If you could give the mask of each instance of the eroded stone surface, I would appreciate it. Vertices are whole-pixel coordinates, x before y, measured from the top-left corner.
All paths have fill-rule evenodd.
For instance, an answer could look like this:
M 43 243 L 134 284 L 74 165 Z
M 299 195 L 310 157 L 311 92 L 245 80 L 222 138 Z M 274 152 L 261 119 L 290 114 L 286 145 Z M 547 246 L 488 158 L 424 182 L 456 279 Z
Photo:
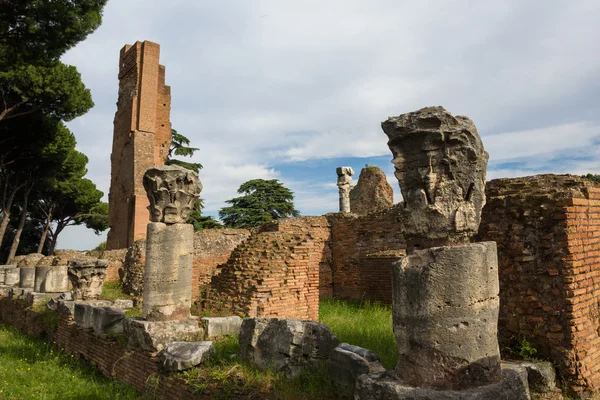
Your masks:
M 183 223 L 187 221 L 189 214 L 193 208 L 196 200 L 200 194 L 202 187 L 197 174 L 193 171 L 177 166 L 163 166 L 148 169 L 144 175 L 143 183 L 150 203 L 150 222 L 160 222 L 168 224 Z
M 142 316 L 149 321 L 165 321 L 183 319 L 190 317 L 191 297 L 193 240 L 193 226 L 189 224 L 175 224 L 169 225 L 159 222 L 150 222 L 148 226 L 146 254 L 146 263 L 144 273 L 144 286 Z
M 350 193 L 352 181 L 352 175 L 355 173 L 351 167 L 337 167 L 336 172 L 338 177 L 337 181 L 337 185 L 339 189 L 339 212 L 351 212 L 350 201 Z
M 394 376 L 388 373 L 378 374 L 365 374 L 358 377 L 355 390 L 355 400 L 362 400 L 488 400 L 531 400 L 527 383 L 527 374 L 524 368 L 512 365 L 502 365 L 502 373 L 499 382 L 466 390 L 457 391 L 451 390 L 435 390 L 424 388 L 415 388 L 402 383 Z
M 393 265 L 393 325 L 399 353 L 396 372 L 402 381 L 412 386 L 419 386 L 437 389 L 462 389 L 496 382 L 500 376 L 500 357 L 497 336 L 497 324 L 499 305 L 499 290 L 496 245 L 494 241 L 474 244 L 440 247 L 416 251 Z
M 266 318 L 248 318 L 243 321 L 239 338 L 241 358 L 251 362 L 263 371 L 268 368 L 278 371 L 282 371 L 288 376 L 294 376 L 309 368 L 314 367 L 321 361 L 327 359 L 339 342 L 337 338 L 326 325 L 311 321 L 302 321 L 290 319 Z
M 169 344 L 160 356 L 163 364 L 163 368 L 168 371 L 179 371 L 191 368 L 200 364 L 204 361 L 212 356 L 215 352 L 215 348 L 212 341 L 202 341 L 200 342 L 173 342 Z
M 355 214 L 364 215 L 368 214 L 372 212 L 381 211 L 392 207 L 394 202 L 393 190 L 387 180 L 385 173 L 379 167 L 373 166 L 367 166 L 361 170 L 357 184 L 350 191 L 350 204 L 351 212 Z
M 108 264 L 108 260 L 80 259 L 69 260 L 68 269 L 68 277 L 71 282 L 73 295 L 74 299 L 79 300 L 86 300 L 97 299 L 101 293 L 103 283 L 106 277 L 106 271 Z
M 450 243 L 467 243 L 470 237 L 477 232 L 481 218 L 481 210 L 485 203 L 485 182 L 488 153 L 484 150 L 482 142 L 475 126 L 469 118 L 462 116 L 453 116 L 442 107 L 428 107 L 417 111 L 389 118 L 382 123 L 382 127 L 389 139 L 388 145 L 394 156 L 395 175 L 399 182 L 404 201 L 404 206 L 401 211 L 402 229 L 407 241 L 409 253 L 413 246 L 425 247 L 438 246 Z
M 353 391 L 358 377 L 364 374 L 381 373 L 385 372 L 385 368 L 381 365 L 379 356 L 375 353 L 369 350 L 358 346 L 354 346 L 347 343 L 343 343 L 334 349 L 328 360 L 328 375 L 331 380 L 337 384 L 345 388 Z
M 19 268 L 20 278 L 19 287 L 22 288 L 34 288 L 35 282 L 35 268 L 33 267 L 21 267 Z
M 201 330 L 198 325 L 198 317 L 190 317 L 184 320 L 168 321 L 147 321 L 137 318 L 125 318 L 123 322 L 124 331 L 128 338 L 129 344 L 151 352 L 157 352 L 166 348 L 168 344 L 177 341 L 194 341 L 200 335 Z
M 43 254 L 34 253 L 23 256 L 18 260 L 17 265 L 20 268 L 34 268 L 37 264 L 44 256 Z M 16 257 L 12 260 L 16 260 L 17 258 Z
M 530 390 L 534 392 L 543 393 L 551 392 L 556 389 L 556 374 L 554 366 L 550 362 L 544 361 L 520 361 L 515 363 L 519 366 L 524 368 L 527 372 L 528 382 Z
M 206 338 L 210 338 L 223 336 L 230 335 L 239 335 L 242 323 L 242 319 L 238 316 L 230 316 L 228 317 L 205 317 L 201 319 L 202 325 Z
M 123 324 L 124 314 L 123 310 L 115 307 L 105 306 L 93 307 L 92 312 L 92 325 L 95 333 L 99 335 L 115 335 L 123 333 Z
M 20 269 L 15 266 L 17 265 L 6 265 L 4 269 L 4 285 L 9 286 L 19 286 L 20 278 Z
M 65 292 L 69 290 L 68 267 L 66 266 L 37 266 L 35 269 L 34 291 L 40 293 L 50 293 Z

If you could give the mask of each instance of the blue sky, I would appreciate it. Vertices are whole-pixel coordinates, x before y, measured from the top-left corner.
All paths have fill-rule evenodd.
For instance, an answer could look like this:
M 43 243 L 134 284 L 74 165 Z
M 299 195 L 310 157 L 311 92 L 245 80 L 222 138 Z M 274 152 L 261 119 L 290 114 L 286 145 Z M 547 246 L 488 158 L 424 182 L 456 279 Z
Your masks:
M 166 82 L 172 87 L 172 125 L 201 149 L 193 159 L 205 165 L 200 174 L 207 213 L 215 216 L 226 200 L 234 197 L 240 184 L 254 178 L 279 179 L 296 193 L 296 206 L 303 215 L 318 215 L 337 210 L 336 166 L 351 165 L 358 176 L 365 163 L 382 167 L 399 198 L 381 120 L 427 106 L 440 105 L 456 115 L 467 115 L 475 122 L 489 155 L 488 178 L 523 176 L 541 173 L 600 173 L 600 23 L 600 2 L 595 0 L 527 2 L 517 0 L 491 1 L 307 0 L 198 0 L 109 0 L 101 28 L 62 57 L 64 62 L 77 66 L 97 105 L 89 113 L 67 124 L 78 139 L 78 148 L 89 156 L 88 176 L 108 195 L 110 178 L 110 153 L 118 87 L 117 72 L 119 49 L 138 40 L 150 40 L 161 44 L 161 63 L 166 66 Z M 67 229 L 59 239 L 59 248 L 88 249 L 105 239 L 81 227 Z

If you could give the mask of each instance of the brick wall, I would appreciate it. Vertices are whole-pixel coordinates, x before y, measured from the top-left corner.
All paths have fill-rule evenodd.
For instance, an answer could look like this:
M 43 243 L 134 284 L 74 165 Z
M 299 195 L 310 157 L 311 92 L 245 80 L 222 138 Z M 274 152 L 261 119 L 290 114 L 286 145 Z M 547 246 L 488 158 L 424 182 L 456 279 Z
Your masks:
M 146 226 L 149 220 L 148 201 L 142 182 L 143 175 L 148 168 L 163 165 L 171 143 L 170 105 L 171 99 L 170 87 L 165 85 L 165 66 L 159 65 L 160 45 L 145 41 L 126 46 L 121 50 L 119 62 L 119 93 L 114 123 L 113 146 L 111 156 L 111 183 L 109 197 L 109 223 L 110 229 L 107 239 L 107 249 L 120 249 L 128 247 L 136 240 L 146 238 Z
M 378 286 L 385 287 L 391 282 L 391 264 L 405 249 L 405 242 L 399 227 L 397 205 L 389 209 L 364 216 L 343 213 L 329 214 L 332 234 L 332 246 L 333 294 L 340 298 L 380 300 L 386 302 L 391 302 L 391 288 L 389 292 L 389 299 L 385 300 L 382 292 L 374 293 L 372 289 Z M 376 262 L 377 254 L 382 251 L 392 251 L 393 258 L 384 257 Z M 377 267 L 380 272 L 373 274 L 371 267 Z M 384 264 L 389 263 L 389 272 Z
M 535 356 L 550 358 L 575 390 L 580 390 L 586 387 L 600 389 L 600 189 L 590 181 L 570 175 L 541 175 L 525 178 L 492 180 L 487 185 L 487 203 L 484 209 L 478 239 L 497 241 L 500 281 L 499 339 L 502 345 L 511 345 L 523 337 L 527 338 L 539 352 Z
M 319 272 L 323 265 L 330 262 L 330 252 L 329 248 L 330 228 L 326 217 L 299 217 L 280 220 L 263 226 L 235 249 L 226 263 L 219 266 L 209 285 L 201 288 L 202 305 L 206 308 L 224 308 L 232 312 L 261 317 L 274 317 L 318 320 L 319 283 Z
M 72 319 L 63 318 L 59 321 L 56 331 L 51 331 L 47 325 L 38 317 L 36 313 L 26 308 L 22 302 L 12 301 L 3 297 L 0 301 L 0 321 L 8 323 L 29 334 L 46 338 L 52 340 L 68 354 L 72 354 L 80 356 L 96 366 L 103 375 L 127 384 L 132 385 L 151 398 L 197 399 L 200 395 L 192 392 L 183 379 L 165 375 L 159 372 L 159 361 L 156 356 L 141 349 L 119 342 L 114 338 L 99 337 L 93 331 L 81 329 L 75 325 Z
M 232 252 L 236 247 L 250 236 L 250 231 L 242 229 L 211 229 L 207 230 L 202 230 L 194 233 L 194 248 L 192 278 L 193 283 L 192 288 L 192 299 L 198 299 L 200 286 L 204 286 L 208 284 L 215 273 L 217 266 L 226 263 Z

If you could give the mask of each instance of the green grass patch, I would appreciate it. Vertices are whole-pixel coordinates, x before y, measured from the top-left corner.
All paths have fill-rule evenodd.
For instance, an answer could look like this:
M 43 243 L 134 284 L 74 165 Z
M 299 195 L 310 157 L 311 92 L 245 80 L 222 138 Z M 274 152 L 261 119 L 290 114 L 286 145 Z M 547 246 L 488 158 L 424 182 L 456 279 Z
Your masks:
M 123 292 L 121 282 L 118 280 L 114 281 L 107 281 L 103 282 L 102 291 L 99 299 L 113 301 L 119 299 L 132 299 L 131 295 L 128 295 Z
M 106 400 L 119 399 L 140 399 L 135 388 L 122 385 L 99 374 L 93 367 L 88 366 L 85 362 L 71 356 L 67 355 L 51 344 L 38 339 L 33 338 L 21 333 L 15 328 L 0 324 L 0 399 L 4 400 L 13 399 L 24 400 L 33 399 L 38 400 L 81 399 Z
M 321 365 L 319 369 L 314 371 L 308 371 L 292 379 L 288 379 L 281 373 L 277 373 L 269 370 L 261 371 L 254 366 L 239 360 L 239 345 L 237 336 L 232 336 L 215 341 L 216 354 L 199 367 L 180 373 L 181 377 L 197 392 L 214 400 L 235 399 L 278 399 L 282 400 L 351 399 L 349 393 L 341 393 L 328 379 L 326 365 Z
M 379 354 L 383 366 L 387 369 L 393 369 L 397 362 L 397 348 L 392 326 L 392 312 L 391 307 L 367 301 L 355 301 L 328 299 L 320 302 L 319 315 L 320 322 L 328 325 L 341 341 L 366 348 Z

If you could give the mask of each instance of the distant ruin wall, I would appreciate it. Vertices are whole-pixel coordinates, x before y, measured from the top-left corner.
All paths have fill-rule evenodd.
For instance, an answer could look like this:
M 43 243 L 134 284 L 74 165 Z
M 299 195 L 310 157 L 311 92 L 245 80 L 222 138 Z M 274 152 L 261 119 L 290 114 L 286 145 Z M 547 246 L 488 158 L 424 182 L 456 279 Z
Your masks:
M 193 266 L 192 275 L 192 298 L 195 299 L 199 296 L 199 288 L 208 284 L 215 273 L 218 266 L 227 262 L 233 250 L 250 236 L 250 231 L 243 229 L 206 229 L 194 233 L 194 240 Z
M 397 220 L 398 212 L 397 205 L 391 208 L 364 216 L 339 213 L 329 215 L 332 234 L 332 245 L 333 293 L 335 297 L 354 299 L 371 299 L 391 304 L 391 265 L 403 254 L 406 246 Z
M 148 168 L 163 165 L 168 153 L 171 141 L 170 104 L 171 100 L 170 87 L 165 85 L 165 66 L 159 65 L 160 45 L 146 41 L 125 46 L 121 51 L 119 63 L 119 93 L 114 123 L 113 146 L 111 156 L 111 183 L 109 197 L 109 223 L 110 229 L 107 239 L 107 250 L 127 248 L 136 240 L 145 238 L 149 214 L 147 209 L 149 202 L 142 184 L 142 176 Z
M 574 389 L 600 388 L 600 188 L 588 180 L 569 175 L 541 175 L 523 178 L 493 180 L 487 183 L 487 203 L 484 209 L 478 240 L 497 241 L 500 281 L 499 339 L 502 345 L 510 346 L 525 337 L 537 350 L 536 357 L 547 358 L 553 361 Z
M 223 309 L 249 316 L 288 318 L 318 320 L 320 284 L 320 270 L 324 269 L 323 265 L 330 263 L 331 255 L 329 247 L 330 227 L 326 217 L 298 217 L 279 220 L 261 227 L 235 249 L 226 263 L 217 267 L 217 274 L 212 277 L 210 284 L 200 288 L 200 302 L 205 309 Z

